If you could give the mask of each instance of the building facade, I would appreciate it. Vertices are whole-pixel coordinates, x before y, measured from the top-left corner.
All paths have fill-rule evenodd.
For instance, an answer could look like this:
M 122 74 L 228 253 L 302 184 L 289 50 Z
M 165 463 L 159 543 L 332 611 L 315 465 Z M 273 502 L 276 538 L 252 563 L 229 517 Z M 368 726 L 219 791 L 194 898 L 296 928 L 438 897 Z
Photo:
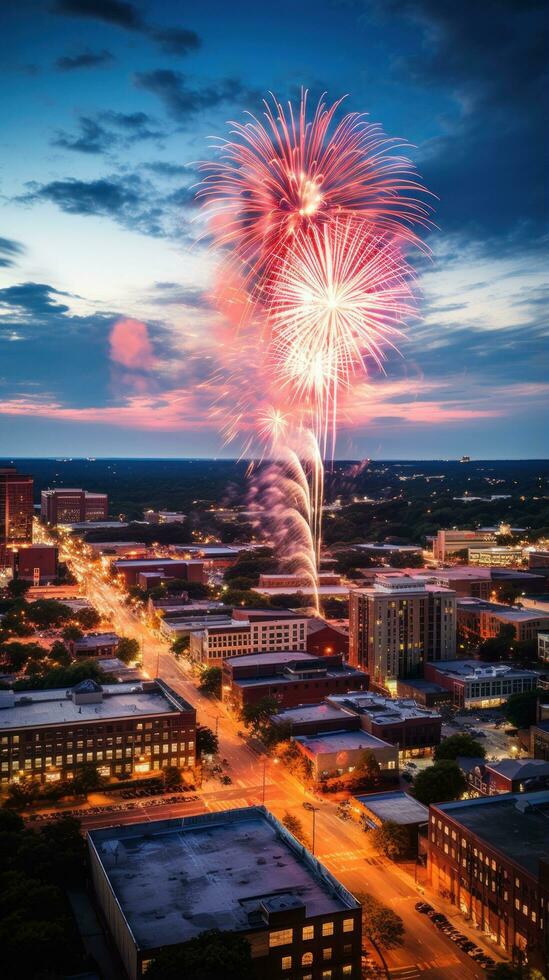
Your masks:
M 79 638 L 81 639 L 68 641 L 69 651 L 74 658 L 89 658 L 108 659 L 116 657 L 118 648 L 119 636 L 115 633 L 90 633 Z
M 297 736 L 294 741 L 299 750 L 311 765 L 311 777 L 315 782 L 352 773 L 361 766 L 366 756 L 373 756 L 379 766 L 379 773 L 382 780 L 392 782 L 398 779 L 399 766 L 398 751 L 396 747 L 361 730 L 362 731 L 345 731 L 320 734 L 313 737 Z
M 91 492 L 78 488 L 56 488 L 41 491 L 41 519 L 50 524 L 66 524 L 94 522 L 108 520 L 108 494 Z
M 290 613 L 285 614 L 267 613 L 254 615 L 252 611 L 247 611 L 250 618 L 240 620 L 238 611 L 234 611 L 233 618 L 229 624 L 212 625 L 203 630 L 191 633 L 190 649 L 192 658 L 206 666 L 220 666 L 226 658 L 244 656 L 255 653 L 294 650 L 303 652 L 306 648 L 307 636 L 307 618 Z
M 428 857 L 428 872 L 432 886 L 438 893 L 451 900 L 463 914 L 515 959 L 526 956 L 530 965 L 545 971 L 548 962 L 549 904 L 549 836 L 546 829 L 549 816 L 549 790 L 535 793 L 508 794 L 430 806 Z
M 197 560 L 185 560 L 157 558 L 153 559 L 123 559 L 113 562 L 113 571 L 123 579 L 126 589 L 137 585 L 141 574 L 157 575 L 162 579 L 179 579 L 190 582 L 205 584 L 206 579 L 204 569 L 204 562 Z
M 496 538 L 495 533 L 487 531 L 477 531 L 449 529 L 440 529 L 433 541 L 433 558 L 438 561 L 443 562 L 461 552 L 465 551 L 472 547 L 487 547 L 495 544 Z
M 538 610 L 534 607 L 526 608 L 512 606 L 470 598 L 464 598 L 457 601 L 457 622 L 464 636 L 472 640 L 484 640 L 498 636 L 503 627 L 512 626 L 516 641 L 522 641 L 537 640 L 538 632 L 549 628 L 549 614 L 543 610 Z
M 19 474 L 14 467 L 0 467 L 0 567 L 8 567 L 11 563 L 11 549 L 15 546 L 31 544 L 32 540 L 32 525 L 34 513 L 33 496 L 33 478 L 28 475 Z
M 536 673 L 513 665 L 488 663 L 472 660 L 467 661 L 451 661 L 444 663 L 426 663 L 425 668 L 425 679 L 441 686 L 451 692 L 453 702 L 457 707 L 474 708 L 497 707 L 514 694 L 524 693 L 536 689 L 538 678 Z
M 470 565 L 489 568 L 496 567 L 500 567 L 511 568 L 521 564 L 523 560 L 523 549 L 519 547 L 483 547 L 476 546 L 468 548 L 468 560 Z
M 456 595 L 453 591 L 428 583 L 424 580 L 403 575 L 387 576 L 382 575 L 377 578 L 372 588 L 351 591 L 349 605 L 350 663 L 367 671 L 374 686 L 393 691 L 399 678 L 420 676 L 426 660 L 448 660 L 456 655 Z
M 333 696 L 328 699 L 332 704 L 342 707 L 358 716 L 361 729 L 385 741 L 398 747 L 400 760 L 430 755 L 434 747 L 440 743 L 442 719 L 438 712 L 421 707 L 412 699 L 391 699 L 373 692 L 357 693 L 350 692 L 342 696 Z
M 298 979 L 303 980 L 359 980 L 361 973 L 361 909 L 356 899 L 263 807 L 250 807 L 194 816 L 91 831 L 88 836 L 93 883 L 97 899 L 129 980 L 145 977 L 148 966 L 162 950 L 188 941 L 206 930 L 215 928 L 239 934 L 249 942 L 255 976 L 260 980 Z
M 35 586 L 45 585 L 55 580 L 58 574 L 58 546 L 41 544 L 20 545 L 12 551 L 12 570 L 14 578 L 18 578 L 30 582 Z
M 72 777 L 84 764 L 93 764 L 104 777 L 140 776 L 170 766 L 191 770 L 195 762 L 196 710 L 162 681 L 102 686 L 88 679 L 71 690 L 9 691 L 0 693 L 0 775 L 2 784 L 28 777 L 49 782 Z

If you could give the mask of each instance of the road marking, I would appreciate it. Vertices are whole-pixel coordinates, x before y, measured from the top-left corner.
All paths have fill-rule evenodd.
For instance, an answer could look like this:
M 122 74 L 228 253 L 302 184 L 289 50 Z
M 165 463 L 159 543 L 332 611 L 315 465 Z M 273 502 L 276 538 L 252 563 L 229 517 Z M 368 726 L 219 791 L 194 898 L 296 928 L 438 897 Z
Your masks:
M 418 965 L 411 965 L 407 967 L 395 968 L 389 970 L 391 980 L 414 980 L 420 976 L 420 970 L 418 969 Z

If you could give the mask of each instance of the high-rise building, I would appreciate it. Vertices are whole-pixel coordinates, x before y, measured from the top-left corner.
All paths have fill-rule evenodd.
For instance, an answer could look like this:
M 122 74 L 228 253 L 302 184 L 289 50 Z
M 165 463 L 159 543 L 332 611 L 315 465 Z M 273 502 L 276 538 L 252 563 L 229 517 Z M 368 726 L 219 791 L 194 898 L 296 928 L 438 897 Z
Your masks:
M 108 515 L 108 494 L 91 492 L 77 488 L 56 488 L 41 491 L 41 519 L 49 524 L 90 522 L 107 520 Z
M 456 655 L 456 595 L 455 591 L 408 576 L 389 576 L 379 575 L 372 587 L 352 591 L 350 595 L 349 616 L 350 640 L 350 663 L 369 673 L 371 684 L 389 690 L 395 689 L 398 678 L 421 676 L 424 662 L 451 659 Z
M 32 539 L 33 501 L 33 478 L 28 475 L 19 474 L 14 467 L 2 467 L 0 471 L 0 567 L 11 564 L 11 555 L 8 560 L 10 546 L 30 543 Z

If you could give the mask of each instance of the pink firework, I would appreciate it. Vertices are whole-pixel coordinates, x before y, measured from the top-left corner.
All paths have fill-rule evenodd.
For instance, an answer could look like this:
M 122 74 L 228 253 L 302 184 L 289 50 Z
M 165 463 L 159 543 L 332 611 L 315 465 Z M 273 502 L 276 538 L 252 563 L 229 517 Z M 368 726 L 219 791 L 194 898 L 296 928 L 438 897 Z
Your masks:
M 377 230 L 417 242 L 412 225 L 429 223 L 429 208 L 421 198 L 426 192 L 415 178 L 411 161 L 394 153 L 397 141 L 387 138 L 379 125 L 368 122 L 363 114 L 349 112 L 338 123 L 335 118 L 342 99 L 327 107 L 322 97 L 308 120 L 307 93 L 303 92 L 298 111 L 289 102 L 287 110 L 272 96 L 272 105 L 265 101 L 264 122 L 250 114 L 247 123 L 232 123 L 232 139 L 219 141 L 219 161 L 202 165 L 206 174 L 199 194 L 211 216 L 210 228 L 217 245 L 229 247 L 233 257 L 247 270 L 246 275 L 256 289 L 262 289 L 273 259 L 297 236 L 338 216 L 364 221 Z

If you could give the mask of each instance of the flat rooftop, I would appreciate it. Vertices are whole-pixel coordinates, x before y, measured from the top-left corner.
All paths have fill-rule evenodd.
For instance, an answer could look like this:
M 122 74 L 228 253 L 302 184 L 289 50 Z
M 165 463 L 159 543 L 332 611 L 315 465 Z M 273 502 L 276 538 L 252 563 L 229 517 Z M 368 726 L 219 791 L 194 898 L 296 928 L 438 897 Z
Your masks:
M 75 641 L 75 648 L 79 649 L 83 647 L 88 647 L 92 648 L 98 645 L 113 644 L 117 644 L 120 638 L 115 632 L 111 633 L 91 634 L 82 636 L 81 638 Z
M 282 665 L 289 664 L 293 662 L 300 662 L 303 666 L 320 660 L 319 656 L 302 651 L 283 651 L 279 652 L 258 653 L 226 659 L 226 662 L 230 664 L 234 663 L 240 667 L 245 666 L 266 665 L 270 664 L 275 665 L 281 664 Z
M 338 721 L 343 718 L 348 719 L 349 713 L 326 700 L 325 702 L 313 705 L 305 705 L 295 708 L 287 709 L 278 713 L 272 717 L 272 721 L 277 724 L 288 722 L 295 724 L 333 720 Z
M 509 678 L 529 675 L 533 677 L 537 676 L 536 672 L 519 668 L 514 665 L 506 664 L 500 662 L 492 663 L 473 660 L 467 660 L 457 661 L 441 661 L 429 662 L 429 666 L 433 667 L 439 672 L 449 676 L 461 679 L 480 677 L 490 677 L 499 676 Z
M 526 622 L 542 618 L 549 618 L 547 609 L 540 608 L 538 609 L 534 606 L 523 609 L 502 604 L 474 598 L 466 597 L 457 601 L 457 608 L 465 611 L 469 610 L 474 611 L 486 612 L 513 622 Z
M 192 564 L 203 565 L 203 561 L 198 559 L 168 558 L 157 558 L 153 559 L 122 559 L 118 560 L 114 563 L 117 568 L 123 568 L 137 566 L 150 566 L 161 567 L 168 566 L 172 564 Z
M 361 731 L 346 731 L 322 734 L 312 737 L 300 737 L 296 740 L 309 752 L 314 755 L 318 755 L 363 749 L 370 750 L 395 747 L 384 741 L 366 732 Z
M 184 942 L 208 929 L 247 931 L 258 925 L 267 927 L 258 914 L 261 901 L 280 907 L 304 903 L 307 917 L 322 916 L 359 907 L 353 897 L 295 841 L 275 818 L 261 806 L 189 817 L 94 830 L 89 833 L 90 848 L 95 850 L 138 947 L 143 950 Z
M 384 552 L 401 552 L 401 553 L 422 551 L 422 545 L 404 545 L 381 543 L 370 542 L 356 545 L 354 547 L 360 549 Z
M 345 695 L 330 695 L 332 703 L 351 710 L 359 714 L 368 715 L 374 720 L 383 724 L 389 724 L 407 720 L 420 718 L 424 719 L 441 717 L 435 710 L 419 706 L 412 698 L 401 698 L 393 699 L 370 692 L 352 692 Z
M 285 587 L 265 587 L 257 585 L 252 590 L 262 595 L 272 596 L 294 594 L 298 593 L 304 596 L 312 596 L 316 594 L 320 596 L 348 596 L 349 592 L 349 586 L 335 585 L 331 586 L 321 585 L 316 588 L 299 586 L 294 585 Z
M 403 825 L 410 825 L 424 822 L 428 823 L 429 809 L 407 793 L 399 791 L 382 793 L 358 795 L 353 798 L 370 811 L 383 822 L 390 821 Z
M 177 701 L 183 710 L 192 710 L 191 705 L 178 695 L 174 695 L 176 703 L 172 702 L 160 688 L 137 682 L 102 686 L 103 700 L 87 703 L 75 703 L 67 694 L 67 689 L 3 692 L 4 696 L 0 701 L 0 731 L 68 723 L 79 724 L 85 722 L 124 717 L 146 716 L 156 714 L 170 715 L 179 710 L 176 706 Z
M 461 824 L 490 846 L 496 849 L 535 876 L 539 875 L 540 860 L 549 860 L 549 790 L 531 793 L 503 794 L 496 796 L 439 804 L 433 807 Z

